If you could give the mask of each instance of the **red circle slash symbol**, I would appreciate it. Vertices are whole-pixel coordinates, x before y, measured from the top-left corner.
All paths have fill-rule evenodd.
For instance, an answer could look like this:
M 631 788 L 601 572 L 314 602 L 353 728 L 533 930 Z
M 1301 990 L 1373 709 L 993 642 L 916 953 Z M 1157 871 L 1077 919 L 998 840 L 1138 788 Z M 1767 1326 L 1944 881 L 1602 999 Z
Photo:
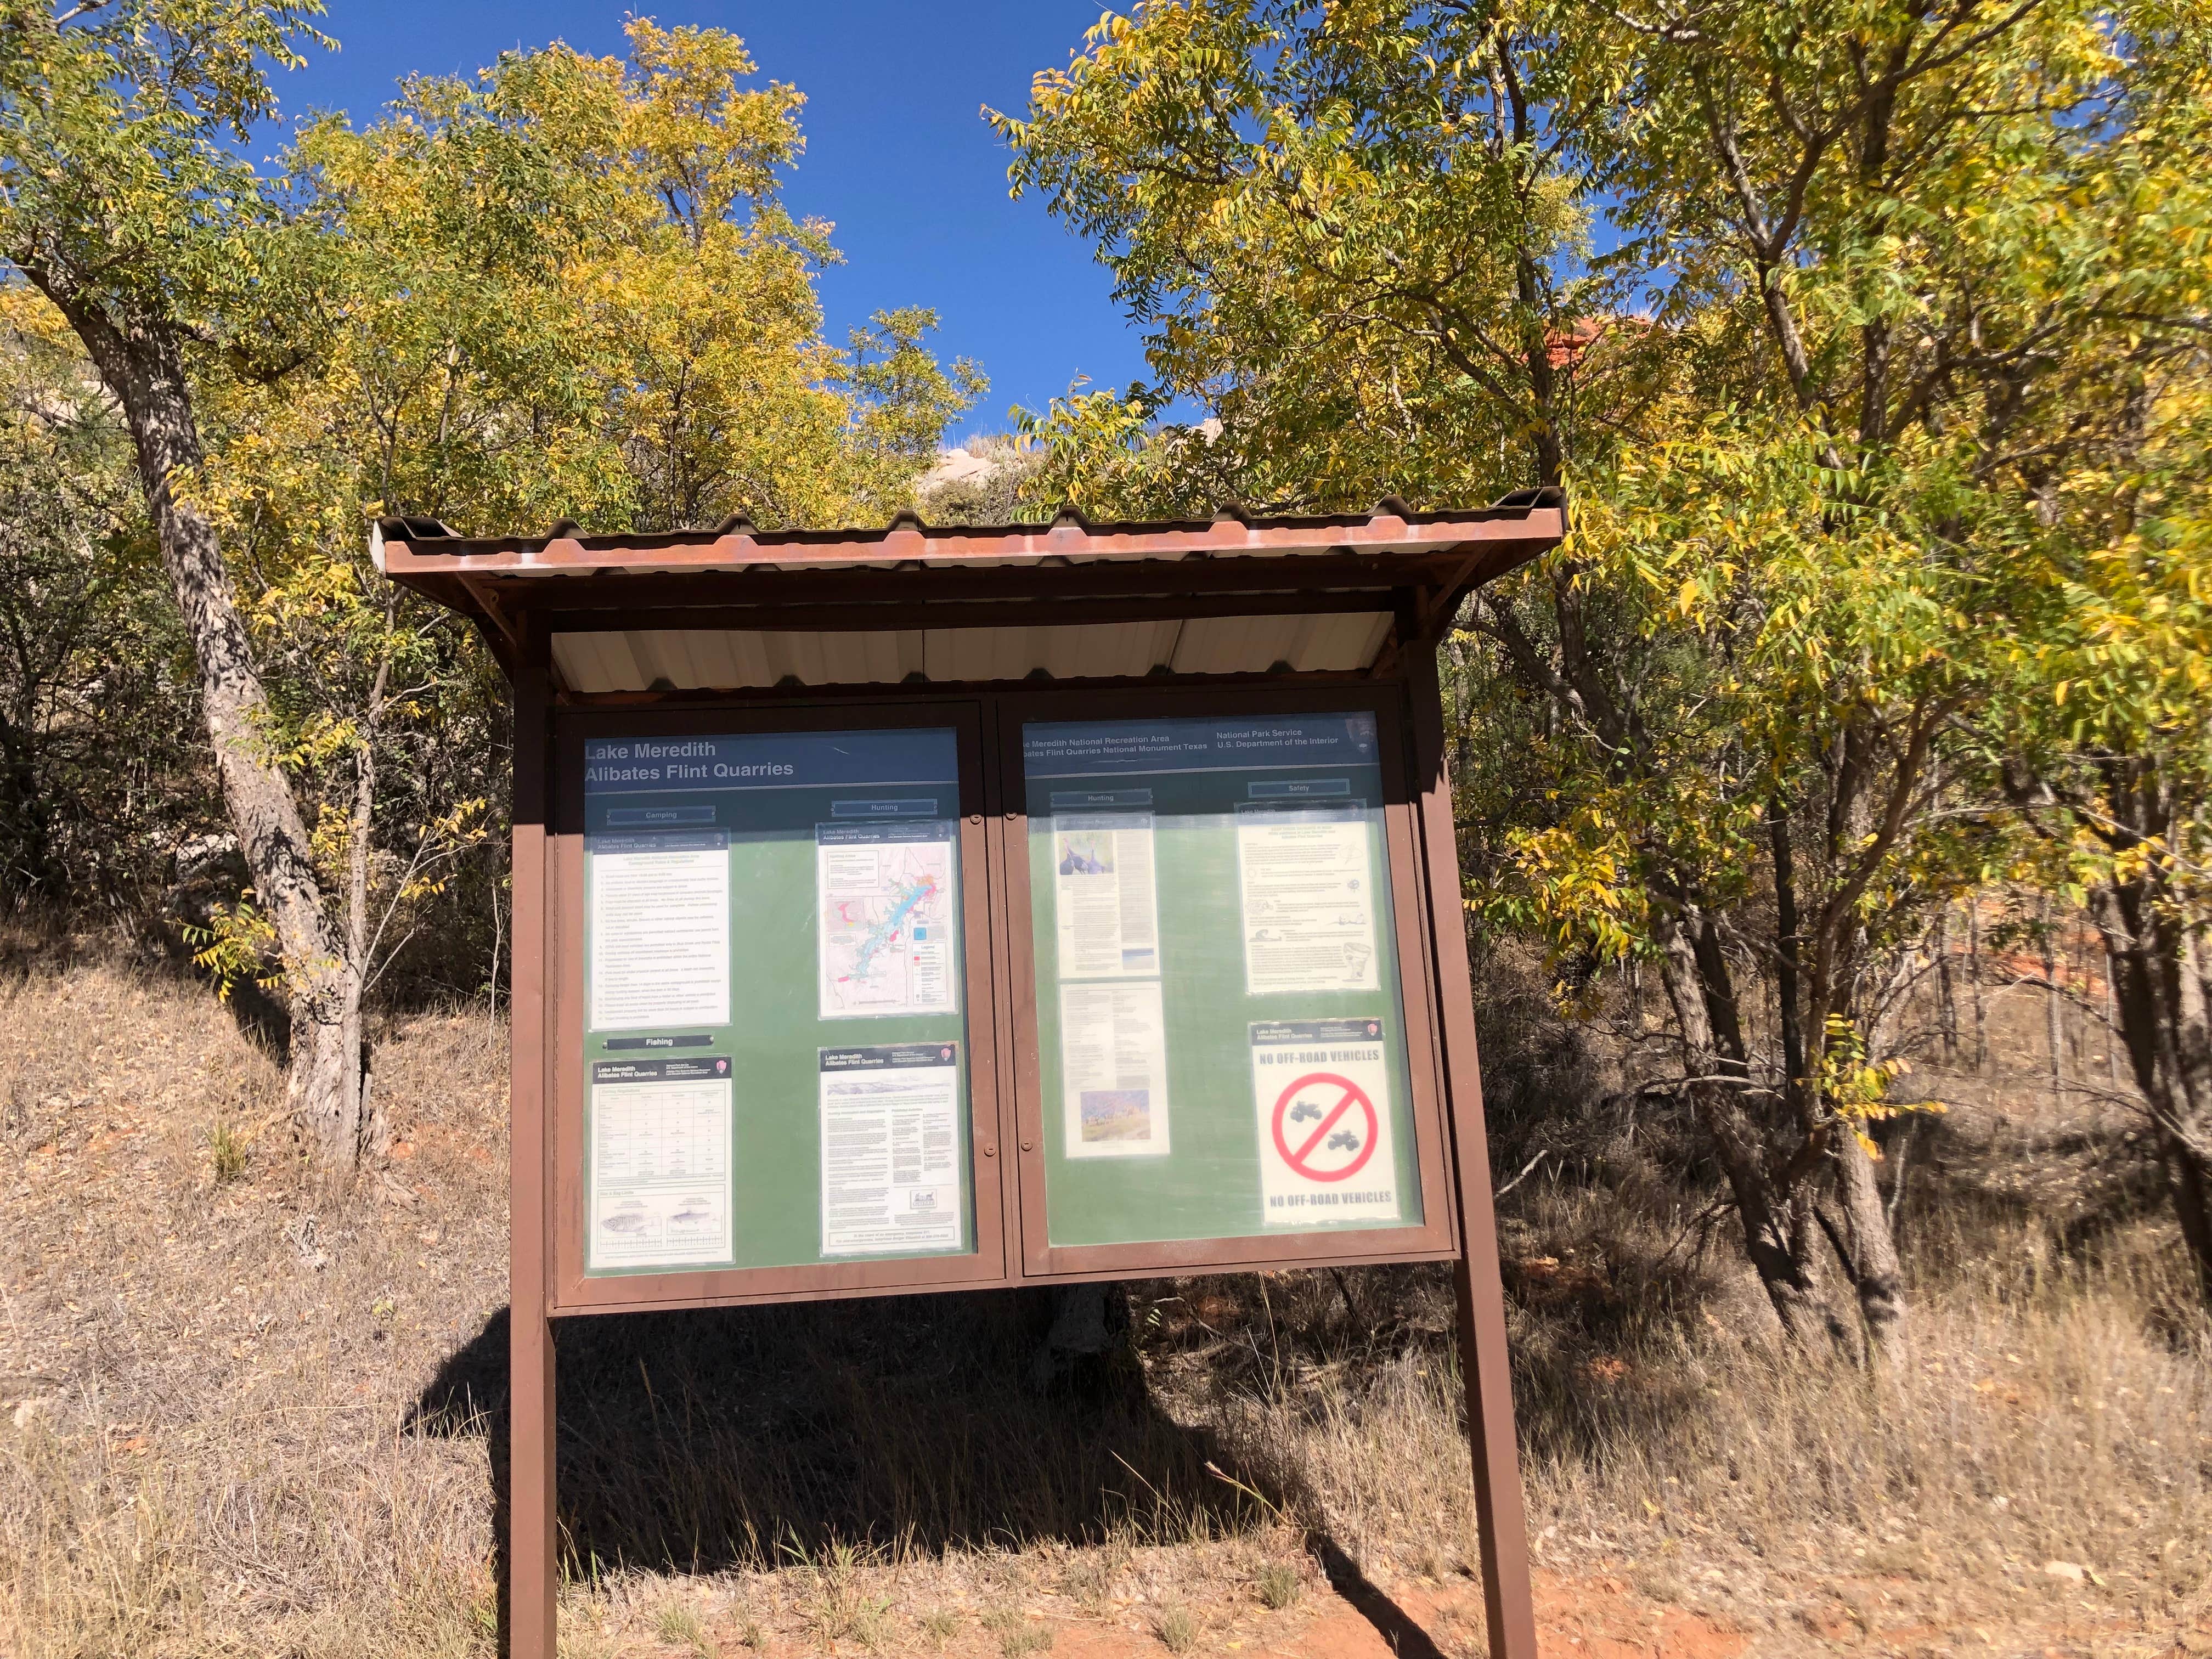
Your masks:
M 1378 1136 L 1379 1123 L 1376 1108 L 1365 1091 L 1352 1081 L 1334 1073 L 1314 1073 L 1299 1078 L 1281 1093 L 1273 1111 L 1273 1135 L 1275 1146 L 1292 1171 L 1308 1179 L 1325 1182 L 1342 1182 L 1358 1173 L 1371 1158 Z M 1342 1136 L 1336 1125 L 1356 1103 L 1364 1116 L 1364 1132 L 1352 1159 L 1340 1169 L 1314 1168 L 1307 1160 L 1334 1136 Z M 1312 1105 L 1320 1109 L 1321 1120 L 1294 1149 L 1285 1136 L 1286 1117 L 1303 1092 L 1310 1088 L 1316 1091 Z

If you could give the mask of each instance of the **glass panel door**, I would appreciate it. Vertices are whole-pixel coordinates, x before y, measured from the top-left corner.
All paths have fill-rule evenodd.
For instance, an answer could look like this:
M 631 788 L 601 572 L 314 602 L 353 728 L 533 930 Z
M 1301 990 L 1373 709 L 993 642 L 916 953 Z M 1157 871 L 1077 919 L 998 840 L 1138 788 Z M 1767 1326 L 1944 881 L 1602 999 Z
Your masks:
M 584 746 L 584 1263 L 588 1276 L 972 1254 L 975 1243 L 961 870 L 958 732 L 934 727 L 587 739 Z
M 1419 1225 L 1422 1209 L 1376 720 L 1366 712 L 1029 723 L 1022 726 L 1048 1234 L 1054 1248 Z

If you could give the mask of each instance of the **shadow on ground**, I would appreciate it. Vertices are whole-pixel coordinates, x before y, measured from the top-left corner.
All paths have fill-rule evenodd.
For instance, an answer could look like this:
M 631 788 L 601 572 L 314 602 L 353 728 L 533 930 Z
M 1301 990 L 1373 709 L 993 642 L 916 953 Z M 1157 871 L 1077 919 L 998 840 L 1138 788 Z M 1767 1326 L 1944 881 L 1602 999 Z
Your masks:
M 951 1547 L 1097 1541 L 1116 1533 L 1172 1538 L 1243 1528 L 1262 1518 L 1254 1501 L 1205 1468 L 1212 1449 L 1155 1408 L 1137 1368 L 1119 1352 L 1085 1361 L 1041 1389 L 1033 1368 L 1053 1315 L 1047 1297 L 1016 1291 L 572 1319 L 556 1326 L 557 1501 L 569 1564 L 692 1572 L 813 1558 L 840 1541 L 931 1553 Z M 417 1433 L 488 1433 L 503 1533 L 507 1474 L 507 1316 L 502 1311 L 443 1365 L 410 1415 Z
M 565 1567 L 573 1573 L 618 1567 L 687 1573 L 817 1560 L 838 1543 L 929 1554 L 956 1547 L 1172 1541 L 1262 1528 L 1281 1512 L 1282 1497 L 1238 1471 L 1211 1435 L 1179 1425 L 1157 1407 L 1126 1344 L 1038 1373 L 1054 1309 L 1048 1291 L 938 1294 L 774 1307 L 574 1318 L 556 1325 L 557 1497 Z M 436 1435 L 484 1434 L 489 1441 L 502 1603 L 508 1547 L 507 1325 L 504 1310 L 446 1362 L 410 1412 L 410 1431 Z M 1368 1581 L 1334 1540 L 1316 1532 L 1306 1543 L 1337 1588 L 1405 1655 L 1437 1655 L 1431 1638 Z

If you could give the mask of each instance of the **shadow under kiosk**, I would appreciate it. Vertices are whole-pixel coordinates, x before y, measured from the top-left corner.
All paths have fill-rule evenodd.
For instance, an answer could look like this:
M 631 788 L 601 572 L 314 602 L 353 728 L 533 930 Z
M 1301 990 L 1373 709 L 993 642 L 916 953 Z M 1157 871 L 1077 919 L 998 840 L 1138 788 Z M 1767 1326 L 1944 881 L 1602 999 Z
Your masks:
M 1535 1656 L 1492 1205 L 1434 650 L 1468 592 L 1559 543 L 1567 524 L 1560 493 L 1537 489 L 1478 510 L 1203 522 L 931 528 L 904 514 L 886 531 L 763 532 L 737 519 L 704 532 L 470 539 L 424 518 L 380 520 L 371 550 L 385 575 L 476 620 L 514 687 L 509 1646 L 520 1659 L 555 1652 L 554 1318 L 1228 1269 L 1453 1261 L 1491 1646 L 1498 1659 Z

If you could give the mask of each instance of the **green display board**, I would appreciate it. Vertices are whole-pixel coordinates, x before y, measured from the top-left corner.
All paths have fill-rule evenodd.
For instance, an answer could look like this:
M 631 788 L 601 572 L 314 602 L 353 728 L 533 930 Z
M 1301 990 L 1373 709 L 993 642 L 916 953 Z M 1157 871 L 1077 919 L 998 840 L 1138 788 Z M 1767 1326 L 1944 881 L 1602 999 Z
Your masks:
M 590 741 L 585 745 L 585 1266 L 592 1276 L 949 1255 L 975 1249 L 959 860 L 957 732 L 936 728 Z
M 1422 1216 L 1375 720 L 1357 714 L 1025 724 L 1022 734 L 1035 954 L 1048 1240 L 1054 1247 L 1256 1237 L 1281 1232 L 1419 1224 Z

